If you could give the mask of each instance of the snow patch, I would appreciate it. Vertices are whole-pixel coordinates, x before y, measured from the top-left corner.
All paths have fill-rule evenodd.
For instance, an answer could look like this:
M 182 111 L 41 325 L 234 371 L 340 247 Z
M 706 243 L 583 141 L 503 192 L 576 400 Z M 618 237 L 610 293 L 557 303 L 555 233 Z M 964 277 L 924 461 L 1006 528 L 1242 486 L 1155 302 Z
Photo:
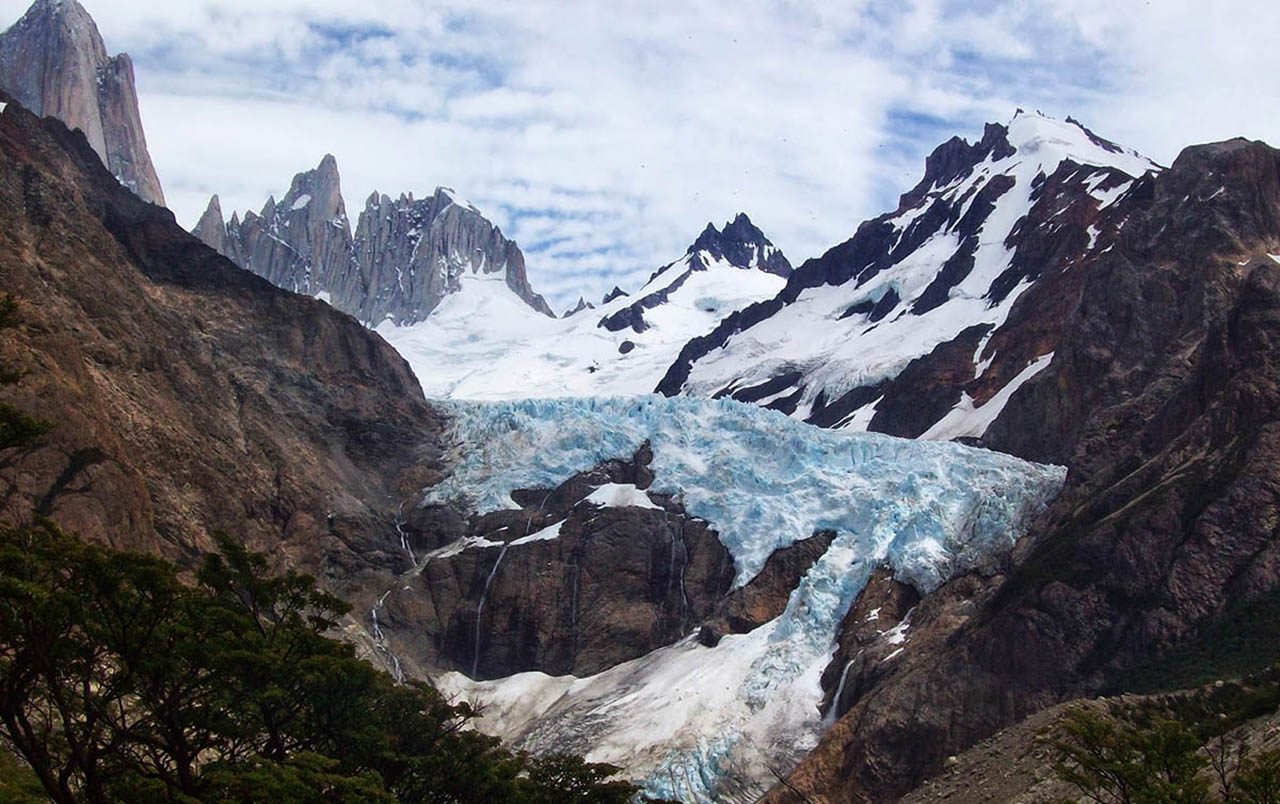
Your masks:
M 560 534 L 561 526 L 565 523 L 563 520 L 526 536 L 516 539 L 509 543 L 510 546 L 517 546 L 537 541 L 552 540 L 557 539 Z
M 307 194 L 302 194 L 295 200 L 291 206 L 291 211 L 296 211 L 305 208 L 309 204 L 312 199 L 311 195 Z
M 652 502 L 646 493 L 632 484 L 615 484 L 611 483 L 600 486 L 584 499 L 598 506 L 615 508 L 630 507 L 646 508 L 660 511 L 665 510 Z
M 963 437 L 980 438 L 1003 410 L 1015 391 L 1050 364 L 1054 353 L 1050 352 L 1034 360 L 983 405 L 975 406 L 971 397 L 966 393 L 962 393 L 960 402 L 941 419 L 919 437 L 923 440 L 950 440 Z

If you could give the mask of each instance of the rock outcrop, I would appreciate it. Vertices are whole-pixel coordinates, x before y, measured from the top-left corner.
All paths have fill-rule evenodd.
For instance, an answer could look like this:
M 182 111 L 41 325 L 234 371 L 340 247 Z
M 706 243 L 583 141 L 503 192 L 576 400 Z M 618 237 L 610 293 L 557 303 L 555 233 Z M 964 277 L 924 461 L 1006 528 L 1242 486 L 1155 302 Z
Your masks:
M 397 199 L 375 192 L 368 199 L 353 236 L 343 201 L 337 163 L 332 155 L 326 155 L 316 169 L 296 175 L 283 200 L 269 199 L 260 213 L 247 212 L 224 223 L 216 195 L 192 233 L 242 267 L 279 286 L 302 294 L 318 296 L 371 327 L 387 322 L 404 326 L 424 320 L 446 296 L 458 292 L 469 278 L 499 275 L 511 291 L 534 311 L 554 318 L 547 302 L 530 287 L 521 250 L 472 205 L 462 202 L 448 188 L 438 188 L 431 197 L 417 200 L 406 194 Z
M 646 331 L 651 326 L 645 315 L 646 311 L 666 304 L 677 291 L 699 272 L 705 272 L 714 267 L 727 266 L 745 271 L 757 271 L 786 279 L 791 273 L 791 266 L 786 258 L 750 220 L 745 213 L 740 213 L 720 231 L 711 222 L 688 248 L 684 257 L 657 270 L 637 294 L 634 302 L 606 314 L 599 320 L 599 326 L 613 332 L 629 329 L 638 334 Z M 604 306 L 625 294 L 616 288 L 604 298 Z M 725 315 L 734 312 L 735 308 L 723 311 Z
M 36 114 L 58 118 L 69 126 L 83 131 L 90 145 L 117 179 L 145 200 L 163 206 L 165 198 L 146 146 L 134 82 L 133 64 L 127 53 L 109 57 L 95 22 L 77 0 L 36 0 L 23 17 L 0 36 L 0 88 Z
M 558 675 L 588 676 L 677 641 L 708 615 L 734 582 L 733 559 L 706 522 L 688 516 L 678 502 L 660 495 L 644 495 L 643 506 L 602 506 L 588 497 L 606 484 L 624 484 L 642 494 L 652 481 L 651 451 L 645 446 L 629 461 L 610 461 L 575 476 L 554 489 L 515 490 L 511 495 L 523 508 L 476 516 L 433 511 L 427 514 L 433 539 L 451 542 L 425 555 L 418 569 L 379 601 L 379 627 L 408 667 L 457 669 L 475 678 L 496 678 L 532 670 Z M 418 544 L 423 532 L 412 521 L 405 525 L 411 543 Z M 449 535 L 438 536 L 440 522 L 453 525 Z

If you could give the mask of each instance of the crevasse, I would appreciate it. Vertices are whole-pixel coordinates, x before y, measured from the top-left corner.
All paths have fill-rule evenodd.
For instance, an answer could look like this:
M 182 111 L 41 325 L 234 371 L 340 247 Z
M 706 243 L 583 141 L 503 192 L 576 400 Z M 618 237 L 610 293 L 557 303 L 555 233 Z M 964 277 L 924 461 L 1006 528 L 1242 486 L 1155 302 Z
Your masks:
M 482 727 L 530 750 L 574 750 L 622 766 L 654 794 L 695 802 L 733 800 L 764 788 L 772 780 L 770 767 L 795 760 L 816 743 L 822 729 L 820 674 L 831 658 L 838 624 L 875 568 L 888 565 L 900 579 L 928 593 L 953 575 L 1005 554 L 1063 483 L 1064 470 L 965 446 L 818 429 L 756 406 L 724 400 L 648 397 L 625 399 L 528 400 L 493 403 L 447 403 L 457 450 L 452 474 L 426 494 L 429 502 L 463 497 L 479 512 L 512 506 L 511 489 L 552 486 L 603 460 L 629 456 L 646 440 L 653 446 L 654 491 L 681 495 L 689 514 L 708 520 L 734 558 L 739 585 L 754 576 L 772 551 L 827 528 L 838 536 L 797 587 L 780 617 L 748 634 L 726 636 L 714 649 L 688 639 L 585 679 L 531 673 L 479 684 L 453 673 L 437 680 L 445 690 L 484 700 L 489 709 Z

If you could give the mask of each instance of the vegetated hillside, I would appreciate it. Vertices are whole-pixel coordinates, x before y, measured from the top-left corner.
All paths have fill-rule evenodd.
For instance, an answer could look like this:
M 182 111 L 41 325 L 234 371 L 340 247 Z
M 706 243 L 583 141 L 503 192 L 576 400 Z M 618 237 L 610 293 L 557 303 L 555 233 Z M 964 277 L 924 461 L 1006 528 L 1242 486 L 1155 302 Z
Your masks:
M 288 293 L 238 268 L 177 226 L 170 212 L 140 201 L 111 177 L 81 133 L 8 102 L 0 119 L 0 285 L 18 300 L 21 326 L 7 331 L 0 345 L 6 362 L 29 372 L 22 382 L 4 390 L 5 400 L 58 423 L 37 449 L 4 456 L 5 514 L 11 522 L 37 512 L 94 541 L 161 554 L 188 564 L 211 545 L 209 532 L 224 529 L 269 554 L 277 565 L 315 573 L 333 590 L 357 593 L 363 573 L 402 561 L 397 520 L 405 495 L 430 483 L 438 466 L 440 419 L 426 404 L 408 367 L 381 339 L 324 303 Z
M 1160 657 L 1197 666 L 1193 653 L 1218 659 L 1200 644 L 1204 634 L 1223 644 L 1239 644 L 1251 620 L 1234 614 L 1272 599 L 1280 583 L 1276 525 L 1280 504 L 1280 153 L 1262 143 L 1236 140 L 1186 149 L 1170 169 L 1149 180 L 1148 200 L 1129 218 L 1112 249 L 1092 262 L 1051 365 L 1021 388 L 985 439 L 994 447 L 1032 458 L 1064 460 L 1071 468 L 1064 493 L 1018 549 L 1016 569 L 995 580 L 958 579 L 921 603 L 911 623 L 919 641 L 891 675 L 864 685 L 855 671 L 848 711 L 789 780 L 796 789 L 834 801 L 890 801 L 942 767 L 942 758 L 1051 703 L 1167 674 Z M 768 801 L 799 801 L 793 790 L 778 788 Z M 1252 651 L 1263 662 L 1269 651 Z

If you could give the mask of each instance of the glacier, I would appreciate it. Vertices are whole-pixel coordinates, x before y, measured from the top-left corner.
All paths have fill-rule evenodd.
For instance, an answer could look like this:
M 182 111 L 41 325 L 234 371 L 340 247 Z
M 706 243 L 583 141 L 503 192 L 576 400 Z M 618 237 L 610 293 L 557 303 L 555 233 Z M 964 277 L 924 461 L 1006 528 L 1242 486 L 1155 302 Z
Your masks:
M 796 760 L 815 745 L 826 723 L 819 711 L 821 673 L 832 657 L 839 623 L 876 567 L 890 567 L 898 578 L 926 594 L 956 574 L 1000 560 L 1060 489 L 1066 470 L 952 443 L 911 441 L 875 434 L 823 430 L 761 407 L 732 400 L 649 397 L 439 403 L 451 418 L 452 472 L 425 493 L 425 502 L 460 500 L 478 513 L 516 506 L 508 494 L 516 488 L 551 487 L 604 460 L 630 456 L 646 441 L 653 448 L 654 491 L 677 495 L 691 515 L 707 520 L 735 559 L 737 585 L 751 580 L 774 550 L 828 528 L 837 538 L 792 592 L 783 615 L 749 633 L 725 636 L 714 649 L 688 638 L 587 678 L 553 677 L 536 671 L 479 683 L 453 671 L 433 680 L 447 693 L 483 704 L 481 728 L 530 751 L 570 750 L 623 767 L 652 794 L 698 802 L 748 800 L 772 783 L 771 766 Z

